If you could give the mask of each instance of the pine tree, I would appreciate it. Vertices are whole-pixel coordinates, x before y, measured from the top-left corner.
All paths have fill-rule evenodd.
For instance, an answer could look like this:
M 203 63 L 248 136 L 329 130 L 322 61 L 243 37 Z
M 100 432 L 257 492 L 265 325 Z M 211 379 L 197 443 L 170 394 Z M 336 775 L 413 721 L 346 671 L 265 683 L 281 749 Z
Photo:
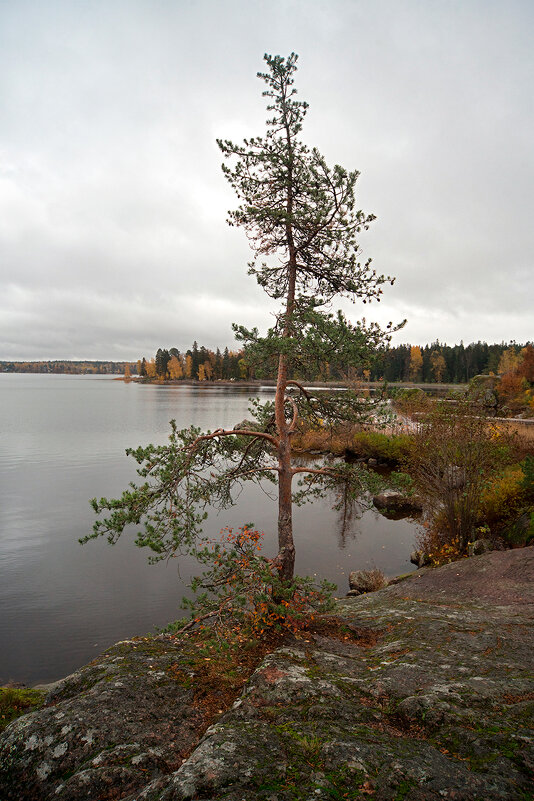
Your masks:
M 228 347 L 225 347 L 224 353 L 222 359 L 222 378 L 226 380 L 230 379 L 230 359 Z
M 140 448 L 130 452 L 140 464 L 139 473 L 146 483 L 127 490 L 119 501 L 93 501 L 95 512 L 111 511 L 110 516 L 96 523 L 92 537 L 104 535 L 113 543 L 128 523 L 145 524 L 136 544 L 150 547 L 159 559 L 184 547 L 194 549 L 208 505 L 224 507 L 233 502 L 233 490 L 245 481 L 272 481 L 278 485 L 278 554 L 274 562 L 282 581 L 290 581 L 294 572 L 295 549 L 293 539 L 292 502 L 316 495 L 343 481 L 345 497 L 361 493 L 363 475 L 356 467 L 294 466 L 291 455 L 291 440 L 300 425 L 329 425 L 362 418 L 362 402 L 352 392 L 312 394 L 292 377 L 328 363 L 366 367 L 374 351 L 388 342 L 392 324 L 385 333 L 376 324 L 350 323 L 341 311 L 331 313 L 330 304 L 337 295 L 367 302 L 380 299 L 383 285 L 394 280 L 373 271 L 370 258 L 362 264 L 357 237 L 375 218 L 356 208 L 355 188 L 359 173 L 336 165 L 331 169 L 317 149 L 308 147 L 299 139 L 308 104 L 297 99 L 293 81 L 297 58 L 294 53 L 287 57 L 265 55 L 268 71 L 257 75 L 265 84 L 269 115 L 265 136 L 251 138 L 240 144 L 217 140 L 225 160 L 223 171 L 242 204 L 228 215 L 230 225 L 244 228 L 255 255 L 248 269 L 268 295 L 281 303 L 275 325 L 261 338 L 257 330 L 234 326 L 237 338 L 244 343 L 247 363 L 253 366 L 278 362 L 275 403 L 253 404 L 254 422 L 245 428 L 202 432 L 193 428 L 172 432 L 168 446 Z M 299 490 L 293 487 L 294 477 L 307 476 Z M 225 349 L 223 370 L 230 358 Z M 197 351 L 196 342 L 192 354 L 194 364 Z

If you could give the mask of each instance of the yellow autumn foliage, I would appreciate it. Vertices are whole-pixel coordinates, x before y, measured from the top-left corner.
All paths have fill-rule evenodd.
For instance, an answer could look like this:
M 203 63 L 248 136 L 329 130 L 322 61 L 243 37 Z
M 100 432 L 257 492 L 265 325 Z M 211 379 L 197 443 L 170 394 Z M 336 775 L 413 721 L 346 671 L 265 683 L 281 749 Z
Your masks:
M 519 465 L 512 465 L 490 479 L 482 491 L 480 507 L 483 520 L 492 528 L 504 523 L 516 515 L 523 503 L 524 499 L 523 481 L 524 477 L 523 471 Z

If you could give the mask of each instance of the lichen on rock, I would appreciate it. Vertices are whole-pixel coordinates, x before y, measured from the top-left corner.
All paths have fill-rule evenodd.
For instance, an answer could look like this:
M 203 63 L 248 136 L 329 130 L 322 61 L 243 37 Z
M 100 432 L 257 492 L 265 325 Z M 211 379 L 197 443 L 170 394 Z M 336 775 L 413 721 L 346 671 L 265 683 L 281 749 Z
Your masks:
M 147 783 L 147 778 L 174 770 L 181 764 L 181 754 L 188 752 L 198 739 L 198 728 L 202 722 L 202 716 L 192 703 L 192 691 L 180 685 L 170 669 L 180 657 L 180 649 L 169 643 L 139 639 L 116 644 L 100 658 L 55 685 L 46 698 L 44 708 L 13 722 L 6 730 L 0 742 L 0 798 L 4 801 L 31 799 L 121 798 L 132 790 Z

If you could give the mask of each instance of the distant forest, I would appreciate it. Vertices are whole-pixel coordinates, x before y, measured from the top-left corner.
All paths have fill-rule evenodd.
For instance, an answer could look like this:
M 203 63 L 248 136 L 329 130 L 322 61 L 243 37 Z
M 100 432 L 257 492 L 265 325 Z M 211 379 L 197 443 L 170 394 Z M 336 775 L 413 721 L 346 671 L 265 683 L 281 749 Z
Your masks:
M 293 377 L 311 381 L 359 380 L 398 382 L 410 382 L 467 383 L 474 375 L 507 372 L 516 361 L 524 345 L 513 342 L 488 345 L 482 342 L 450 346 L 437 342 L 423 347 L 406 344 L 396 346 L 377 352 L 373 360 L 363 365 L 337 364 L 334 355 L 331 363 L 310 365 Z M 276 364 L 250 365 L 244 351 L 210 350 L 195 343 L 192 348 L 182 354 L 177 348 L 159 349 L 153 359 L 138 361 L 134 369 L 141 376 L 154 380 L 175 380 L 190 379 L 202 381 L 227 380 L 276 379 Z
M 430 345 L 418 346 L 403 344 L 378 352 L 372 361 L 363 365 L 337 364 L 334 355 L 331 363 L 310 366 L 293 377 L 311 381 L 362 380 L 368 381 L 466 383 L 477 374 L 503 374 L 518 357 L 523 345 L 514 342 L 489 345 L 483 342 L 450 346 L 436 342 Z M 169 349 L 159 348 L 154 357 L 149 359 L 143 358 L 136 362 L 98 361 L 0 361 L 0 372 L 79 374 L 112 374 L 141 377 L 150 380 L 196 380 L 200 381 L 274 379 L 276 375 L 276 364 L 250 365 L 243 350 L 231 351 L 227 348 L 214 351 L 196 343 L 184 353 L 173 347 Z
M 53 361 L 0 361 L 0 372 L 33 373 L 68 374 L 123 374 L 126 368 L 127 362 L 105 361 L 92 361 L 88 360 L 82 361 L 60 360 Z

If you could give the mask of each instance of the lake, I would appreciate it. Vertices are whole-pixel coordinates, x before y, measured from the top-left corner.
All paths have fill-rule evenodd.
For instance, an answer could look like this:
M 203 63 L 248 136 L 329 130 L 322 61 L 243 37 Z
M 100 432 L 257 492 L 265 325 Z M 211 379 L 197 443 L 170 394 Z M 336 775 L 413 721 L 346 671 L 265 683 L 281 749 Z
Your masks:
M 115 641 L 151 631 L 181 616 L 180 601 L 197 566 L 192 559 L 179 559 L 148 566 L 145 551 L 135 548 L 127 533 L 114 548 L 103 539 L 80 546 L 77 539 L 91 530 L 95 515 L 87 502 L 94 496 L 117 497 L 136 475 L 134 461 L 124 455 L 126 447 L 166 442 L 171 418 L 181 427 L 194 424 L 202 428 L 231 427 L 247 416 L 249 390 L 235 386 L 166 386 L 125 383 L 108 376 L 5 374 L 0 374 L 0 682 L 14 681 L 32 684 L 58 679 L 86 663 Z M 377 566 L 390 576 L 411 570 L 409 558 L 416 529 L 410 521 L 390 521 L 374 511 L 365 512 L 342 536 L 338 514 L 326 499 L 295 510 L 294 527 L 298 573 L 322 576 L 338 584 L 340 596 L 347 592 L 349 571 Z M 206 530 L 215 535 L 226 525 L 238 526 L 251 521 L 265 533 L 267 555 L 275 555 L 277 504 L 259 488 L 246 488 L 234 508 L 208 518 Z M 273 397 L 273 390 L 265 387 L 256 394 L 266 400 Z

